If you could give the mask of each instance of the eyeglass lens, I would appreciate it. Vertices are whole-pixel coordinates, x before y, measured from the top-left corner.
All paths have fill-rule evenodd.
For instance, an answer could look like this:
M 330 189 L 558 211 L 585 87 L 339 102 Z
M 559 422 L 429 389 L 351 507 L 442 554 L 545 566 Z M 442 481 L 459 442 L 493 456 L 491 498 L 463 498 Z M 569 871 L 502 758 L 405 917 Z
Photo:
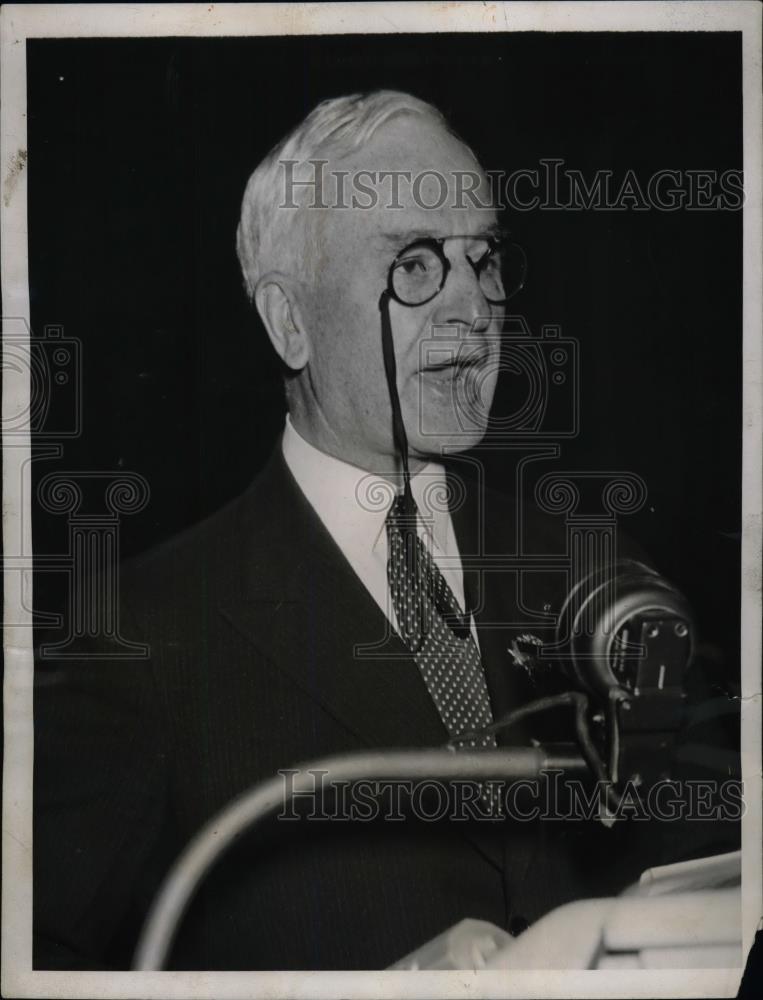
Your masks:
M 397 299 L 408 305 L 419 305 L 433 298 L 440 290 L 444 283 L 446 266 L 442 257 L 433 246 L 425 244 L 415 244 L 402 252 L 396 260 L 391 271 L 392 288 Z M 473 266 L 483 293 L 488 301 L 495 303 L 503 302 L 521 288 L 524 279 L 525 259 L 522 250 L 515 244 L 501 244 L 497 246 L 484 240 L 469 250 L 468 258 Z

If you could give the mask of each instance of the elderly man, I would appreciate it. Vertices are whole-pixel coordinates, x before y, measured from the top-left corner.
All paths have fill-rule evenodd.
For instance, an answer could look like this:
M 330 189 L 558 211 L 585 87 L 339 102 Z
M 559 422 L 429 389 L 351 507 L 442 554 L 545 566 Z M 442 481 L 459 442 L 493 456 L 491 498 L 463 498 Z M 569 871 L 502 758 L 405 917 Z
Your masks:
M 533 695 L 526 674 L 507 654 L 510 634 L 490 626 L 511 620 L 516 597 L 508 583 L 464 572 L 463 561 L 489 550 L 511 552 L 515 519 L 505 501 L 493 511 L 485 493 L 442 466 L 443 456 L 471 448 L 484 436 L 497 373 L 497 332 L 505 300 L 521 281 L 521 258 L 502 244 L 477 161 L 434 108 L 408 95 L 382 92 L 327 101 L 312 112 L 254 171 L 245 194 L 237 242 L 247 291 L 284 366 L 288 415 L 283 438 L 261 475 L 241 497 L 194 529 L 124 569 L 122 632 L 149 645 L 150 658 L 125 663 L 90 659 L 48 667 L 37 695 L 36 962 L 37 967 L 127 967 L 148 905 L 171 861 L 206 820 L 250 785 L 302 760 L 363 748 L 440 746 L 464 731 L 474 732 Z M 466 916 L 485 919 L 516 933 L 558 902 L 622 886 L 629 873 L 596 863 L 602 881 L 594 886 L 584 862 L 597 854 L 600 838 L 613 851 L 620 833 L 588 824 L 566 842 L 536 825 L 487 821 L 472 827 L 390 820 L 373 823 L 280 823 L 256 841 L 247 838 L 219 865 L 190 909 L 171 960 L 174 968 L 249 969 L 384 968 Z M 370 171 L 373 197 L 340 200 L 339 177 L 355 178 Z M 332 182 L 315 205 L 307 179 L 320 160 Z M 482 198 L 463 198 L 465 176 L 482 181 Z M 534 539 L 538 552 L 557 544 L 539 526 Z M 422 177 L 426 180 L 390 191 L 390 177 Z M 493 746 L 493 736 L 477 736 L 472 745 Z

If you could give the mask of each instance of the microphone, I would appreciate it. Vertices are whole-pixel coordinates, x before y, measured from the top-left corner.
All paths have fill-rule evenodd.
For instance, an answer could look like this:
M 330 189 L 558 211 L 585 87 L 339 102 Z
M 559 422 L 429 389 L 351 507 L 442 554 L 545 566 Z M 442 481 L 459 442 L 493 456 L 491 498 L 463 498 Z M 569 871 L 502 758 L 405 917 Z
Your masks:
M 604 567 L 598 566 L 574 584 L 563 603 L 556 625 L 555 647 L 565 674 L 599 706 L 593 717 L 608 731 L 600 737 L 608 744 L 612 780 L 629 780 L 636 786 L 648 786 L 670 777 L 671 751 L 683 719 L 685 696 L 683 681 L 695 649 L 695 625 L 689 604 L 676 587 L 642 562 L 624 558 Z
M 637 560 L 623 559 L 604 567 L 597 567 L 576 582 L 563 602 L 556 629 L 556 646 L 564 653 L 572 676 L 582 687 L 601 700 L 606 700 L 614 688 L 622 688 L 632 700 L 651 701 L 653 708 L 680 693 L 684 673 L 692 658 L 695 632 L 692 613 L 684 596 L 652 568 Z
M 634 559 L 620 559 L 608 565 L 596 565 L 572 584 L 562 602 L 554 630 L 547 642 L 527 633 L 515 638 L 510 651 L 515 663 L 530 674 L 534 687 L 541 696 L 510 711 L 485 730 L 497 734 L 532 716 L 537 718 L 566 705 L 575 710 L 576 741 L 595 776 L 605 777 L 615 785 L 628 781 L 640 789 L 670 778 L 673 744 L 683 721 L 685 696 L 683 681 L 695 648 L 695 628 L 692 613 L 684 596 L 652 568 Z M 541 729 L 539 745 L 549 745 L 550 730 L 543 734 L 543 722 L 537 722 Z M 480 731 L 460 735 L 457 740 L 481 735 Z

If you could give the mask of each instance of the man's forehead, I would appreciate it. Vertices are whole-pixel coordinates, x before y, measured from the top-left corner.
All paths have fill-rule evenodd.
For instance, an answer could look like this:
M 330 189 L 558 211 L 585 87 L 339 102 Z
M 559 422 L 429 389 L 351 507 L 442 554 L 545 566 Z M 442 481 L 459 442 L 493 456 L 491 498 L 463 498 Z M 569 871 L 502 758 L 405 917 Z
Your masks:
M 328 168 L 343 174 L 344 206 L 339 212 L 330 212 L 330 227 L 348 235 L 353 231 L 382 249 L 412 242 L 419 238 L 458 235 L 490 235 L 497 227 L 495 210 L 491 206 L 489 184 L 481 167 L 469 149 L 443 126 L 422 116 L 402 115 L 381 126 L 368 142 L 348 156 L 329 163 Z
M 409 206 L 402 210 L 388 207 L 381 199 L 372 209 L 353 208 L 329 211 L 323 220 L 326 234 L 330 230 L 340 238 L 355 243 L 358 239 L 371 250 L 383 255 L 395 252 L 420 239 L 456 236 L 487 237 L 499 234 L 500 230 L 495 211 L 491 208 L 457 207 L 447 204 L 437 209 L 429 209 L 419 206 Z

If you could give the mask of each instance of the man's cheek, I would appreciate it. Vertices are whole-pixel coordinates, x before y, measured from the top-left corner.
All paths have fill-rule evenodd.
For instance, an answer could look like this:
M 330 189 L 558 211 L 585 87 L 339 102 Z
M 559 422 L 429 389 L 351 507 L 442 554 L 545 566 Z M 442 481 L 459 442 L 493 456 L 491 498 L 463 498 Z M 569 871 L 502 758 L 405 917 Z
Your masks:
M 485 428 L 495 392 L 497 377 L 497 368 L 486 362 L 483 366 L 466 370 L 455 384 L 454 403 L 460 423 L 464 430 Z

